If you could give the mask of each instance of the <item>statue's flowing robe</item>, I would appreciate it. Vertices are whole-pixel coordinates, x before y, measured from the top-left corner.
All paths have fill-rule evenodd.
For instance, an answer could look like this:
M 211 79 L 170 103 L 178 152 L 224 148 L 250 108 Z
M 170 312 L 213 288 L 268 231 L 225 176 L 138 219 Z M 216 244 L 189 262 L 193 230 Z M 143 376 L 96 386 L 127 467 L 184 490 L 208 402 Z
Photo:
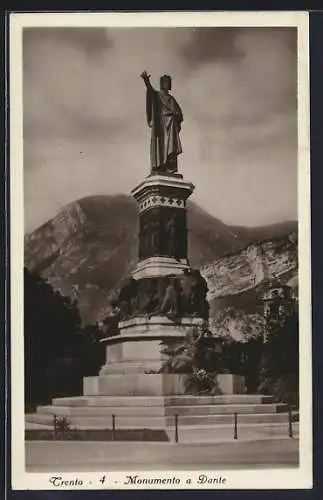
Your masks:
M 151 167 L 159 169 L 178 157 L 176 156 L 183 152 L 179 134 L 183 117 L 182 111 L 174 97 L 155 90 L 151 86 L 147 90 L 146 106 L 147 120 L 148 124 L 151 129 L 151 146 L 150 150 L 151 156 Z

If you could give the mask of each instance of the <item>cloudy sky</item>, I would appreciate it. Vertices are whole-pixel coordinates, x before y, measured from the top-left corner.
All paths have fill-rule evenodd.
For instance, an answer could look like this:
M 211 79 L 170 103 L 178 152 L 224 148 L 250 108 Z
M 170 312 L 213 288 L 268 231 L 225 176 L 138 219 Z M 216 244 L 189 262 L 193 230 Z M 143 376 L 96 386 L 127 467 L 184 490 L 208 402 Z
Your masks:
M 173 76 L 173 94 L 182 107 L 184 115 L 182 134 L 183 153 L 179 158 L 179 168 L 185 178 L 197 185 L 193 199 L 203 208 L 226 223 L 253 226 L 297 218 L 296 174 L 297 166 L 296 31 L 292 28 L 110 28 L 24 28 L 23 75 L 24 89 L 24 159 L 25 228 L 28 233 L 55 215 L 62 206 L 79 198 L 95 194 L 128 193 L 149 171 L 149 132 L 145 119 L 145 86 L 139 75 L 145 68 L 152 76 L 152 83 L 157 87 L 160 74 L 167 73 Z

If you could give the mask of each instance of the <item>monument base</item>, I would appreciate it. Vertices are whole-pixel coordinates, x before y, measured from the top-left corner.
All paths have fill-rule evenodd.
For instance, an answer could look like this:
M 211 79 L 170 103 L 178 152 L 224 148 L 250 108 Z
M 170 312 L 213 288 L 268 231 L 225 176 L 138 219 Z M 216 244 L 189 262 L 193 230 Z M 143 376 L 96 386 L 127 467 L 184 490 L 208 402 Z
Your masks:
M 163 351 L 164 347 L 175 345 L 184 339 L 188 332 L 195 327 L 203 326 L 203 319 L 199 318 L 186 317 L 182 318 L 180 324 L 175 324 L 165 316 L 154 316 L 150 318 L 145 316 L 128 319 L 119 323 L 120 335 L 101 340 L 106 346 L 106 362 L 102 367 L 98 376 L 84 378 L 84 396 L 100 395 L 107 396 L 147 396 L 180 395 L 186 394 L 185 385 L 186 374 L 175 374 L 161 373 L 165 358 Z M 244 394 L 244 378 L 240 376 L 231 374 L 219 374 L 218 379 L 219 390 L 224 394 Z
M 178 325 L 165 316 L 138 316 L 124 321 L 120 321 L 119 326 L 120 335 L 106 338 L 101 341 L 106 347 L 106 362 L 100 371 L 100 375 L 105 375 L 113 373 L 143 373 L 153 371 L 159 371 L 162 367 L 165 357 L 162 352 L 164 347 L 176 344 L 184 339 L 187 333 L 195 327 L 200 327 L 204 324 L 202 318 L 183 317 Z M 120 367 L 121 372 L 118 372 Z
M 124 373 L 143 373 L 160 371 L 162 367 L 165 357 L 162 352 L 164 347 L 173 345 L 183 340 L 188 332 L 195 327 L 201 327 L 203 324 L 203 319 L 199 318 L 186 317 L 182 318 L 180 324 L 175 324 L 165 316 L 139 316 L 119 322 L 119 335 L 102 339 L 102 343 L 106 344 L 106 362 L 100 370 L 100 375 Z
M 239 436 L 249 440 L 267 435 L 280 436 L 286 433 L 288 420 L 287 405 L 275 403 L 270 396 L 254 395 L 245 394 L 243 377 L 231 374 L 218 374 L 217 380 L 221 395 L 190 395 L 185 392 L 185 379 L 187 374 L 158 373 L 164 359 L 162 346 L 182 340 L 189 329 L 200 324 L 203 320 L 199 318 L 183 318 L 180 325 L 174 325 L 167 317 L 136 317 L 120 323 L 120 335 L 102 340 L 106 344 L 107 359 L 98 376 L 84 378 L 83 396 L 55 398 L 51 405 L 37 407 L 36 413 L 26 415 L 26 426 L 35 426 L 39 429 L 53 425 L 54 420 L 57 416 L 66 418 L 73 428 L 82 430 L 109 429 L 114 425 L 119 429 L 163 429 L 168 439 L 173 441 L 174 437 L 175 414 L 178 416 L 180 442 L 193 441 L 197 442 L 228 439 L 233 439 L 233 429 L 234 413 L 239 414 Z

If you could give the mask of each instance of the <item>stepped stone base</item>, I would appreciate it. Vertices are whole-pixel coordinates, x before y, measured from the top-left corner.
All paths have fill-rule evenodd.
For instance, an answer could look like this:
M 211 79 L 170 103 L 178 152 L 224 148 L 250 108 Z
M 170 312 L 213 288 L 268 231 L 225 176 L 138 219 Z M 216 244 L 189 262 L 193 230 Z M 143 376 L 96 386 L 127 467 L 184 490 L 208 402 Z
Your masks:
M 233 439 L 234 421 L 234 413 L 238 414 L 238 433 L 239 439 L 260 439 L 266 437 L 288 437 L 288 415 L 286 405 L 274 403 L 271 397 L 258 395 L 189 396 L 160 397 L 84 396 L 65 398 L 55 398 L 52 405 L 39 407 L 36 414 L 26 414 L 26 427 L 32 427 L 36 425 L 40 428 L 52 425 L 54 416 L 66 416 L 71 426 L 76 429 L 112 429 L 112 415 L 114 415 L 116 428 L 123 429 L 138 429 L 142 428 L 159 429 L 164 429 L 170 440 L 174 440 L 174 433 L 175 415 L 178 415 L 179 438 L 181 442 L 190 441 L 205 441 Z M 293 425 L 295 437 L 297 436 L 298 425 L 296 421 Z M 293 420 L 297 420 L 296 414 Z
M 98 407 L 102 406 L 107 407 L 158 407 L 165 407 L 167 408 L 177 406 L 189 408 L 191 406 L 213 406 L 215 409 L 219 404 L 222 408 L 223 405 L 255 405 L 258 407 L 265 404 L 270 404 L 276 407 L 280 405 L 274 404 L 272 396 L 265 395 L 257 395 L 246 394 L 242 395 L 235 394 L 231 395 L 207 396 L 195 396 L 187 395 L 148 397 L 96 396 L 80 396 L 57 398 L 53 398 L 53 405 L 58 406 L 68 406 L 72 405 L 81 406 Z M 265 408 L 269 408 L 267 405 Z

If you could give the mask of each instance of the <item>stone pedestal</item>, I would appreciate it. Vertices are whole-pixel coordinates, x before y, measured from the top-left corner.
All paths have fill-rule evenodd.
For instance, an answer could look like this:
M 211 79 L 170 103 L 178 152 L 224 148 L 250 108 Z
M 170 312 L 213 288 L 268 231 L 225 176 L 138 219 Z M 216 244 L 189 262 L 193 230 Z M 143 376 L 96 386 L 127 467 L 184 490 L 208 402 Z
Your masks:
M 52 405 L 39 407 L 36 413 L 28 416 L 27 420 L 32 424 L 43 425 L 51 424 L 54 415 L 67 416 L 73 427 L 81 429 L 106 429 L 116 422 L 117 428 L 132 429 L 163 429 L 169 438 L 173 439 L 174 414 L 180 417 L 180 440 L 185 439 L 186 432 L 190 440 L 195 431 L 198 440 L 207 436 L 211 425 L 213 437 L 215 432 L 214 425 L 220 425 L 219 435 L 232 435 L 232 412 L 244 412 L 246 420 L 254 428 L 254 423 L 262 422 L 264 411 L 272 413 L 266 416 L 266 425 L 276 421 L 280 416 L 273 413 L 277 409 L 274 405 L 262 405 L 263 397 L 244 395 L 244 377 L 228 374 L 221 374 L 216 377 L 222 396 L 199 396 L 186 394 L 185 385 L 187 374 L 165 373 L 161 370 L 165 360 L 164 347 L 179 344 L 194 327 L 201 331 L 208 328 L 207 284 L 198 271 L 191 269 L 187 256 L 187 235 L 186 202 L 194 187 L 177 175 L 150 175 L 131 192 L 139 204 L 139 242 L 138 263 L 133 273 L 120 287 L 116 300 L 112 302 L 111 332 L 117 333 L 102 340 L 106 350 L 106 360 L 98 375 L 84 378 L 82 396 L 54 399 Z
M 203 319 L 199 318 L 183 317 L 180 324 L 176 325 L 165 316 L 155 316 L 150 318 L 146 317 L 138 317 L 120 322 L 120 335 L 101 340 L 106 345 L 106 362 L 102 367 L 98 377 L 85 377 L 84 382 L 84 396 L 160 396 L 185 395 L 185 374 L 176 374 L 160 373 L 165 359 L 163 352 L 164 347 L 176 344 L 182 340 L 190 329 L 203 326 Z M 244 379 L 240 376 L 228 374 L 218 374 L 218 385 L 223 394 L 244 394 Z
M 165 359 L 163 348 L 183 340 L 188 330 L 202 325 L 204 321 L 200 318 L 182 317 L 180 324 L 176 325 L 165 316 L 155 316 L 151 317 L 143 316 L 121 321 L 119 325 L 120 331 L 119 335 L 101 340 L 106 345 L 106 363 L 102 367 L 98 377 L 88 377 L 84 379 L 84 395 L 91 395 L 154 396 L 184 394 L 184 375 L 160 373 Z
M 182 269 L 188 264 L 187 257 L 187 235 L 186 202 L 194 189 L 193 184 L 185 181 L 181 175 L 150 175 L 131 191 L 138 204 L 139 216 L 139 236 L 138 267 L 134 274 L 134 278 L 151 275 L 156 277 L 156 267 L 161 266 L 161 273 L 165 275 L 165 268 L 170 275 L 175 270 Z M 156 258 L 155 263 L 150 259 Z M 146 265 L 141 262 L 147 260 Z M 144 267 L 145 272 L 141 273 Z
M 184 339 L 188 330 L 202 325 L 204 321 L 200 318 L 183 317 L 180 324 L 176 325 L 165 316 L 154 316 L 150 318 L 145 317 L 136 317 L 120 322 L 120 335 L 108 338 L 102 340 L 106 347 L 106 364 L 100 369 L 100 375 L 135 373 L 148 373 L 160 371 L 164 358 L 162 351 L 164 347 L 178 342 Z
M 192 184 L 185 181 L 180 174 L 170 175 L 160 175 L 155 174 L 147 177 L 131 192 L 138 204 L 139 214 L 139 240 L 138 263 L 129 280 L 121 287 L 117 301 L 122 318 L 119 324 L 119 334 L 102 340 L 106 349 L 106 362 L 102 367 L 98 377 L 87 377 L 84 381 L 84 396 L 152 396 L 185 395 L 185 375 L 162 373 L 165 356 L 163 352 L 164 347 L 179 344 L 193 328 L 203 329 L 207 327 L 208 320 L 207 287 L 206 282 L 197 271 L 190 268 L 187 256 L 187 235 L 186 202 L 195 188 Z M 218 382 L 222 392 L 229 394 L 244 392 L 243 378 L 227 374 L 219 376 Z
M 98 377 L 85 377 L 84 382 L 84 396 L 166 396 L 185 395 L 185 374 L 170 374 L 160 372 L 165 359 L 163 348 L 180 342 L 185 336 L 188 330 L 202 325 L 204 321 L 200 318 L 183 317 L 180 325 L 175 325 L 167 318 L 163 316 L 150 317 L 139 317 L 120 322 L 120 335 L 101 340 L 106 346 L 106 362 L 102 367 Z M 219 374 L 218 382 L 221 392 L 225 394 L 244 394 L 244 379 L 240 376 L 228 374 Z

